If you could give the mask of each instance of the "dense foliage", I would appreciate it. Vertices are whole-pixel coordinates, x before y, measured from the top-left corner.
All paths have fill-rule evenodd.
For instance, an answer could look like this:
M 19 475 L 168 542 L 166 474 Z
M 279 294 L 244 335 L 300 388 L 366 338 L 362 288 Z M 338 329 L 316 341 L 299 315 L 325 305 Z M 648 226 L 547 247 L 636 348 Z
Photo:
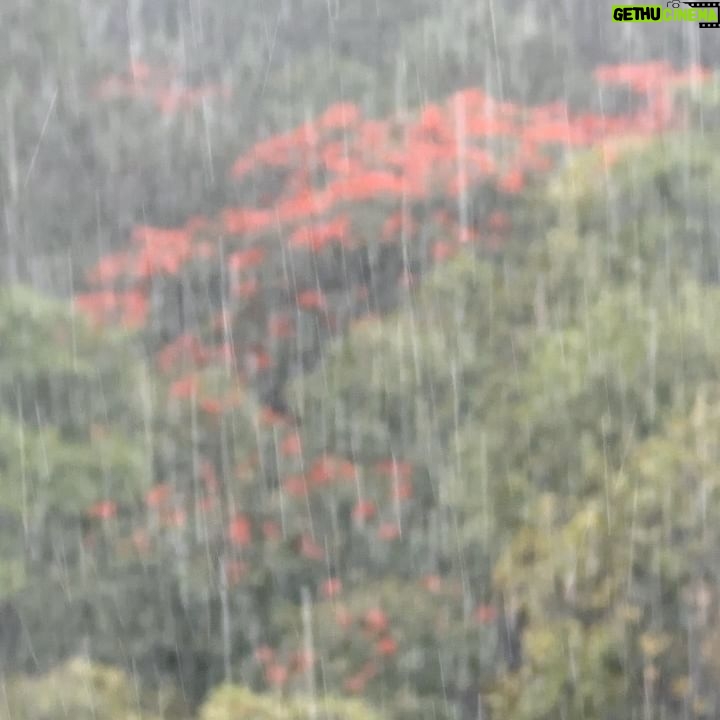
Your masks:
M 541 33 L 569 12 L 544 3 L 491 4 L 400 2 L 377 12 L 389 29 L 359 18 L 360 3 L 272 2 L 245 8 L 161 2 L 79 6 L 59 0 L 50 12 L 27 0 L 0 9 L 0 22 L 17 30 L 0 73 L 5 102 L 2 174 L 8 278 L 32 278 L 39 289 L 13 282 L 0 289 L 0 718 L 120 718 L 313 720 L 555 718 L 716 717 L 720 711 L 717 548 L 720 397 L 718 190 L 718 91 L 712 74 L 687 62 L 625 62 L 620 40 L 584 47 L 582 22 L 551 45 Z M 644 59 L 675 55 L 650 40 L 633 46 Z M 331 52 L 314 36 L 318 22 L 329 25 Z M 523 32 L 499 34 L 493 25 L 512 22 Z M 473 28 L 488 42 L 471 44 Z

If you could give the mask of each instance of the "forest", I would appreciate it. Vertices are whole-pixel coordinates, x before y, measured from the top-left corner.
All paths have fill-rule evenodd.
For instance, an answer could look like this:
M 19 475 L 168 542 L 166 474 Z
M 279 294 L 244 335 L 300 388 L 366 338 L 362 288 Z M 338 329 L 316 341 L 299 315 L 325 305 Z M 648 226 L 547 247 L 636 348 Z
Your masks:
M 8 0 L 0 5 L 0 206 L 0 720 L 703 720 L 720 717 L 720 374 L 720 111 L 716 31 L 688 23 L 614 24 L 611 5 L 592 1 L 266 0 L 111 0 L 104 2 Z

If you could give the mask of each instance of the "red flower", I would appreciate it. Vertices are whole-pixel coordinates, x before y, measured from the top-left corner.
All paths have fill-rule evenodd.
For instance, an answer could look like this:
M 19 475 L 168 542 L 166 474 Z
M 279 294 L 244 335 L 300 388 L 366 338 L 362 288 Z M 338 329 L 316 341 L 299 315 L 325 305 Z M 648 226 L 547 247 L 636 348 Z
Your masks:
M 203 259 L 207 259 L 213 257 L 215 253 L 215 247 L 211 243 L 206 241 L 197 242 L 194 248 L 193 253 L 195 257 Z
M 397 523 L 393 522 L 385 522 L 387 523 L 382 523 L 378 529 L 377 534 L 379 539 L 385 541 L 392 541 L 398 539 L 402 533 Z
M 185 222 L 185 230 L 190 233 L 193 234 L 200 231 L 206 230 L 210 228 L 210 221 L 205 216 L 192 216 Z
M 379 634 L 383 633 L 389 628 L 389 622 L 385 613 L 379 608 L 372 608 L 365 613 L 364 620 L 366 627 L 373 632 Z
M 522 171 L 515 169 L 516 170 L 511 170 L 501 177 L 498 183 L 498 188 L 507 193 L 516 194 L 520 192 L 524 187 L 525 181 Z
M 173 90 L 162 90 L 154 94 L 155 105 L 164 114 L 173 114 L 182 106 L 182 95 L 179 91 Z
M 234 286 L 232 293 L 234 295 L 243 299 L 247 299 L 253 296 L 258 292 L 259 286 L 257 279 L 251 278 L 240 283 Z
M 384 147 L 387 143 L 390 129 L 387 122 L 375 120 L 364 122 L 359 130 L 358 146 L 364 150 L 368 150 L 371 153 L 379 148 Z
M 254 373 L 260 371 L 269 369 L 273 365 L 273 360 L 271 355 L 261 348 L 259 348 L 246 354 L 245 357 L 248 371 Z
M 244 515 L 238 515 L 230 521 L 228 529 L 228 537 L 233 544 L 241 547 L 248 546 L 252 541 L 252 534 L 250 520 Z
M 518 133 L 516 126 L 509 122 L 490 117 L 476 116 L 468 118 L 466 125 L 467 135 L 488 137 L 491 136 L 514 136 Z
M 148 300 L 142 293 L 136 292 L 129 292 L 121 296 L 121 306 L 122 314 L 120 318 L 120 323 L 126 327 L 132 329 L 142 328 L 145 325 L 150 307 Z
M 348 175 L 363 171 L 363 166 L 355 159 L 351 157 L 349 152 L 344 143 L 338 142 L 334 142 L 326 145 L 321 152 L 320 160 L 327 170 L 337 175 Z
M 174 367 L 181 362 L 189 362 L 193 364 L 200 365 L 204 363 L 207 359 L 207 354 L 197 337 L 189 333 L 186 333 L 179 336 L 173 341 L 165 345 L 157 355 L 158 365 L 163 372 L 168 372 Z
M 155 486 L 147 492 L 145 499 L 147 506 L 153 509 L 159 508 L 166 504 L 171 498 L 173 491 L 171 486 L 166 483 L 162 483 Z
M 175 508 L 162 511 L 161 519 L 162 525 L 169 528 L 181 528 L 186 525 L 187 517 L 185 511 L 181 508 Z
M 419 127 L 423 132 L 440 140 L 450 141 L 452 137 L 452 133 L 450 123 L 439 106 L 435 105 L 429 105 L 424 108 L 420 118 Z
M 342 581 L 338 578 L 330 578 L 324 582 L 322 586 L 322 593 L 325 598 L 332 598 L 338 596 L 342 591 Z
M 78 308 L 87 315 L 95 324 L 100 324 L 113 317 L 117 318 L 121 323 L 129 328 L 139 328 L 146 322 L 149 307 L 147 298 L 137 291 L 121 293 L 107 291 L 103 292 L 80 294 L 75 296 L 75 301 Z
M 705 81 L 712 77 L 712 72 L 708 69 L 693 64 L 691 65 L 683 71 L 678 71 L 673 75 L 672 82 L 678 84 L 686 84 Z
M 221 218 L 225 232 L 232 235 L 240 235 L 248 233 L 259 232 L 272 226 L 274 218 L 272 213 L 265 210 L 243 209 L 227 209 L 222 212 Z
M 130 64 L 130 74 L 132 77 L 134 82 L 141 82 L 150 78 L 152 72 L 149 66 L 144 62 L 133 60 Z
M 103 501 L 100 501 L 91 506 L 88 510 L 88 515 L 93 518 L 103 520 L 108 520 L 114 518 L 117 513 L 117 506 L 114 501 L 107 500 Z
M 150 539 L 146 529 L 138 528 L 133 531 L 131 538 L 133 545 L 138 553 L 142 555 L 147 553 L 150 549 Z
M 375 649 L 378 654 L 384 657 L 389 657 L 395 655 L 398 649 L 398 645 L 394 638 L 390 636 L 385 636 L 376 643 Z
M 191 257 L 191 249 L 189 244 L 178 247 L 156 247 L 147 245 L 137 252 L 133 269 L 135 277 L 146 279 L 162 273 L 173 275 L 177 274 L 184 262 Z
M 344 685 L 345 691 L 357 694 L 362 693 L 368 681 L 375 677 L 378 671 L 377 667 L 374 662 L 370 661 L 364 665 L 359 672 L 345 680 Z
M 292 319 L 285 314 L 279 313 L 272 313 L 268 321 L 268 332 L 271 338 L 278 339 L 285 339 L 292 336 L 294 331 L 294 327 Z
M 567 119 L 560 120 L 548 121 L 528 127 L 523 132 L 523 142 L 532 142 L 578 146 L 585 144 L 589 139 L 584 131 L 582 126 L 571 122 Z
M 267 666 L 265 673 L 266 682 L 270 685 L 276 687 L 282 687 L 287 683 L 289 674 L 287 668 L 278 664 L 272 664 Z
M 255 247 L 233 253 L 228 256 L 228 267 L 232 270 L 243 270 L 256 267 L 264 262 L 265 256 L 265 252 L 263 248 Z
M 462 177 L 456 176 L 451 178 L 447 184 L 446 190 L 449 195 L 453 197 L 457 197 L 462 195 L 468 191 L 470 184 L 470 179 L 467 177 Z
M 290 246 L 299 249 L 308 249 L 314 252 L 321 250 L 329 243 L 333 241 L 342 242 L 346 240 L 349 232 L 350 222 L 348 216 L 341 216 L 331 221 L 313 226 L 299 228 L 292 233 L 289 242 Z
M 392 495 L 394 500 L 409 500 L 412 498 L 414 490 L 411 482 L 406 479 L 397 479 L 392 486 Z
M 285 424 L 287 421 L 287 417 L 270 407 L 264 407 L 260 410 L 259 419 L 262 424 L 268 426 L 273 426 Z
M 316 486 L 323 486 L 334 480 L 353 480 L 356 476 L 356 469 L 353 463 L 347 460 L 328 455 L 323 455 L 314 461 L 310 469 L 309 476 L 311 483 Z
M 492 230 L 499 231 L 507 231 L 510 227 L 511 223 L 509 215 L 505 212 L 498 210 L 491 212 L 488 218 L 488 225 Z
M 450 243 L 443 241 L 439 241 L 433 245 L 432 252 L 433 261 L 441 262 L 451 258 L 456 253 L 456 249 Z
M 358 673 L 346 679 L 343 685 L 347 693 L 359 694 L 363 692 L 368 681 L 365 675 Z
M 282 222 L 296 222 L 318 216 L 330 209 L 333 199 L 327 192 L 321 193 L 308 189 L 291 198 L 281 202 L 277 206 L 277 212 Z
M 377 511 L 377 508 L 375 504 L 372 500 L 359 500 L 353 509 L 352 514 L 353 519 L 357 521 L 366 521 L 372 519 L 375 515 Z
M 295 456 L 300 456 L 302 453 L 302 442 L 298 433 L 294 432 L 283 439 L 280 448 L 281 453 L 286 457 Z
M 409 479 L 412 474 L 413 469 L 411 464 L 407 462 L 400 462 L 392 459 L 380 462 L 375 465 L 375 471 L 379 474 L 388 476 L 399 479 Z
M 429 592 L 434 593 L 439 593 L 442 589 L 442 579 L 437 575 L 432 574 L 430 575 L 426 575 L 422 580 L 422 584 L 425 589 Z
M 283 488 L 286 493 L 292 497 L 299 498 L 307 496 L 308 490 L 307 483 L 303 475 L 292 475 L 287 477 L 283 483 Z
M 315 663 L 315 658 L 311 652 L 299 651 L 293 655 L 290 661 L 290 668 L 293 673 L 303 673 L 312 668 Z
M 324 295 L 319 290 L 306 290 L 299 294 L 297 300 L 299 306 L 304 309 L 309 310 L 326 310 L 326 301 Z
M 474 229 L 465 227 L 458 227 L 457 232 L 458 242 L 461 244 L 465 244 L 472 243 L 478 240 L 478 233 Z
M 469 147 L 465 151 L 465 159 L 468 164 L 468 171 L 471 176 L 485 176 L 494 174 L 497 170 L 497 164 L 488 151 L 478 148 Z
M 192 397 L 197 393 L 198 387 L 198 383 L 197 378 L 193 375 L 187 375 L 173 382 L 169 389 L 169 395 L 174 398 L 179 399 L 187 399 Z
M 223 410 L 223 406 L 222 402 L 216 399 L 210 398 L 205 398 L 199 402 L 199 406 L 202 411 L 208 414 L 213 415 L 217 415 L 222 414 Z
M 402 197 L 403 193 L 403 181 L 392 173 L 380 171 L 367 171 L 363 174 L 336 180 L 329 185 L 327 189 L 328 194 L 336 201 L 345 201 L 356 202 L 373 199 L 380 196 L 387 195 Z
M 114 254 L 105 256 L 86 274 L 89 282 L 96 284 L 108 284 L 112 283 L 123 275 L 128 273 L 130 268 L 130 256 L 126 251 Z
M 325 559 L 325 549 L 317 543 L 308 534 L 303 534 L 300 540 L 299 552 L 305 557 L 312 560 L 321 560 Z
M 237 179 L 239 179 L 243 177 L 255 167 L 255 158 L 251 156 L 240 156 L 235 161 L 231 170 L 232 175 Z
M 489 624 L 496 620 L 498 614 L 495 605 L 480 604 L 474 611 L 474 617 L 477 622 L 481 624 Z

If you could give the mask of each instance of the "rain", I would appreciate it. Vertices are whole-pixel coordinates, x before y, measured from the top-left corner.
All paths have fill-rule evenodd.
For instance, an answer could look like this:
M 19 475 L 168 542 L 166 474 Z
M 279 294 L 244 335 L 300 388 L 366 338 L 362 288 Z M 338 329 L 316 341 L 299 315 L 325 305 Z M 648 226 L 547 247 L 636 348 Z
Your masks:
M 705 720 L 720 717 L 720 142 L 720 2 L 619 6 L 595 0 L 115 0 L 2 0 L 0 15 L 0 720 Z

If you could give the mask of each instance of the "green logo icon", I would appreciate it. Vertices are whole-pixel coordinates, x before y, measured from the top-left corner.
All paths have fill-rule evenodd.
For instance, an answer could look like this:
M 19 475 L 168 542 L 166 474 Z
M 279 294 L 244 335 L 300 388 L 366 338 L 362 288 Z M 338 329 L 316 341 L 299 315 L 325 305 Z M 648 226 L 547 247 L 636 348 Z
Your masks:
M 681 2 L 677 0 L 670 0 L 664 6 L 658 5 L 617 5 L 612 7 L 612 17 L 614 22 L 697 22 L 701 28 L 720 28 L 720 1 L 712 2 Z

